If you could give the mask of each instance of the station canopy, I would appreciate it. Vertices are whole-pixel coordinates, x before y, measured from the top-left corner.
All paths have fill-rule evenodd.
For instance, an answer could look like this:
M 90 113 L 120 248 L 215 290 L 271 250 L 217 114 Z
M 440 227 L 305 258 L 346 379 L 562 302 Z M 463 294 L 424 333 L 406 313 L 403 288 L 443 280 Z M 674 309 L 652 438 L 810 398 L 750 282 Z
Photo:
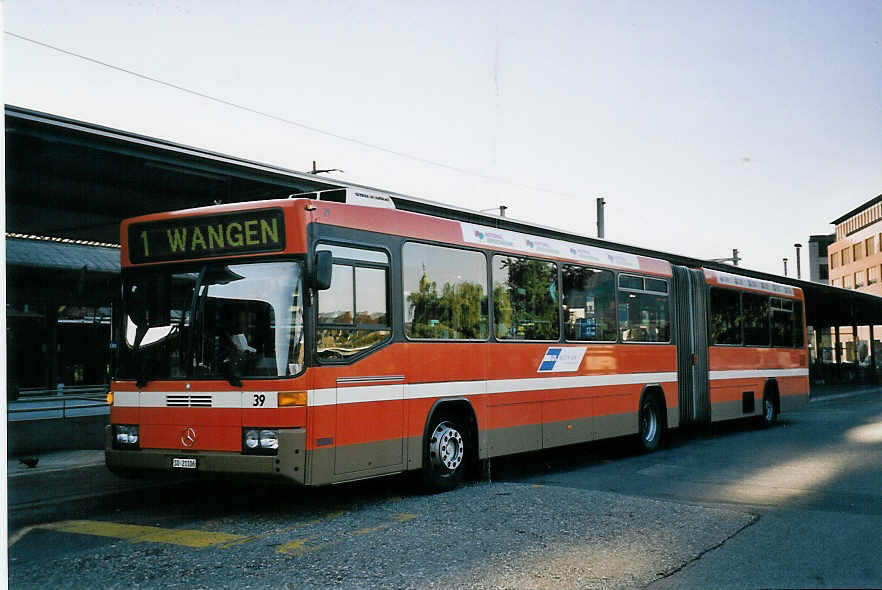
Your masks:
M 9 105 L 5 107 L 6 139 L 6 235 L 48 237 L 99 243 L 99 249 L 119 242 L 119 223 L 125 218 L 150 213 L 224 203 L 281 198 L 291 194 L 361 186 L 91 124 Z M 642 255 L 665 258 L 676 264 L 705 267 L 799 287 L 805 292 L 808 324 L 816 327 L 882 325 L 882 297 L 814 283 L 606 241 L 587 239 L 589 243 Z M 533 227 L 515 221 L 390 192 L 397 208 L 521 231 Z M 71 255 L 73 247 L 63 243 L 50 247 L 44 244 L 8 244 L 8 267 L 45 268 Z M 95 260 L 93 264 L 86 263 L 92 273 L 118 274 L 116 268 Z M 585 239 L 549 228 L 540 228 L 541 234 L 568 239 Z M 102 250 L 101 259 L 115 255 Z

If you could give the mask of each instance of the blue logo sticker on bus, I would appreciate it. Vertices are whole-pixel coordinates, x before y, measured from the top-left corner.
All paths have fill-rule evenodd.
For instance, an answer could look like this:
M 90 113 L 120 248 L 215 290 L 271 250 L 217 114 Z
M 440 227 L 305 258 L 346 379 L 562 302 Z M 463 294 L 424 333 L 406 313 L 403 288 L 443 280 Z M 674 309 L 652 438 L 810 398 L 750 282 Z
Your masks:
M 540 363 L 537 372 L 573 372 L 578 371 L 585 354 L 587 347 L 549 347 Z

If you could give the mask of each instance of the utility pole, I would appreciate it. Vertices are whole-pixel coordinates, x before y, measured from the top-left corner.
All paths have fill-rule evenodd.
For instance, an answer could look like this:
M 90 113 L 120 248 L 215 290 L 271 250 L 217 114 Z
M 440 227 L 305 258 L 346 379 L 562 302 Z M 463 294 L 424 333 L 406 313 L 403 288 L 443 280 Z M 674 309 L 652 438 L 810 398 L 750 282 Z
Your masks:
M 602 197 L 596 198 L 597 216 L 597 234 L 598 238 L 602 239 L 605 237 L 604 226 L 604 206 L 606 202 Z
M 500 205 L 498 206 L 499 216 L 501 217 L 505 217 L 505 213 L 508 208 L 508 206 L 504 205 Z M 481 212 L 487 212 L 494 211 L 497 209 L 495 208 L 492 208 L 488 209 L 484 209 L 478 210 Z
M 741 259 L 738 254 L 738 249 L 732 249 L 732 258 L 727 258 L 711 259 L 708 261 L 713 262 L 731 262 L 734 266 L 738 266 L 738 263 Z
M 312 161 L 312 169 L 309 173 L 314 175 L 323 173 L 334 172 L 339 172 L 343 173 L 344 171 L 340 169 L 317 169 L 316 165 L 316 161 Z
M 797 275 L 797 279 L 801 279 L 801 267 L 800 250 L 802 246 L 800 243 L 795 243 L 794 246 L 796 250 L 796 261 Z

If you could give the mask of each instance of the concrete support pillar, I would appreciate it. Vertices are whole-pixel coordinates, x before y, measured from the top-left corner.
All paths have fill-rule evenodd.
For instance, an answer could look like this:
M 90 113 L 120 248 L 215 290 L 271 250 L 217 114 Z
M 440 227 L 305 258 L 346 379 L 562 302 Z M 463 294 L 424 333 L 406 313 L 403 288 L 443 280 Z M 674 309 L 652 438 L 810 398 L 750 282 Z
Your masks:
M 841 369 L 842 359 L 842 345 L 840 339 L 840 329 L 838 325 L 834 327 L 834 347 L 835 367 L 836 381 L 839 382 L 842 377 Z
M 876 357 L 873 344 L 874 336 L 874 327 L 871 323 L 868 327 L 869 329 L 869 366 L 871 381 L 875 385 L 877 380 Z
M 46 386 L 47 389 L 55 389 L 59 379 L 58 329 L 58 309 L 57 305 L 53 303 L 46 304 L 45 320 L 46 324 L 46 349 L 44 359 L 45 364 Z

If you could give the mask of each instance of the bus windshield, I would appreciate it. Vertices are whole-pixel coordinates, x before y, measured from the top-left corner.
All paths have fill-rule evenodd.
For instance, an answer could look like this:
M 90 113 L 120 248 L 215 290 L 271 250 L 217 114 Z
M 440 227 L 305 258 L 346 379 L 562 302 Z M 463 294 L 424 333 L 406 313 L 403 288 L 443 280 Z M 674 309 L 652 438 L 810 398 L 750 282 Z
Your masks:
M 133 271 L 125 274 L 123 295 L 124 317 L 124 344 L 120 348 L 120 377 L 137 378 L 140 384 L 153 379 L 186 378 L 225 378 L 236 384 L 239 378 L 284 377 L 298 374 L 303 368 L 303 329 L 302 266 L 298 261 L 234 264 L 213 263 L 181 272 L 176 269 L 154 269 Z

